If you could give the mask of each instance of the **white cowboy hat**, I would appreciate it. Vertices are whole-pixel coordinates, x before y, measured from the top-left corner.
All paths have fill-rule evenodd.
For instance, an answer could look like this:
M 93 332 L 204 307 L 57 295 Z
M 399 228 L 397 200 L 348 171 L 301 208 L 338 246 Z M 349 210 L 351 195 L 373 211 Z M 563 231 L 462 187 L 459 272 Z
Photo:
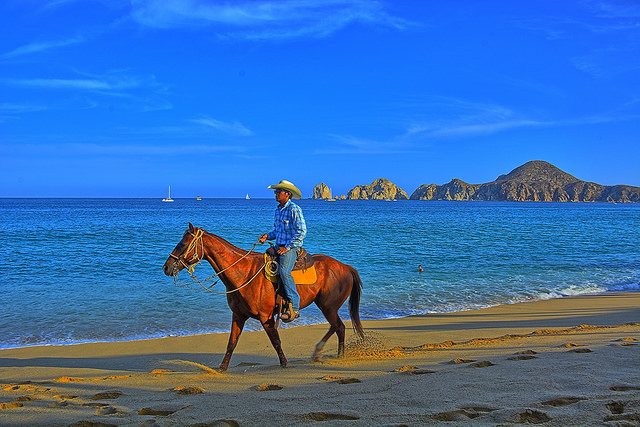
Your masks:
M 302 197 L 302 193 L 294 184 L 289 181 L 285 180 L 281 180 L 279 183 L 270 185 L 266 188 L 275 190 L 280 189 L 285 190 L 291 192 L 292 198 L 301 199 Z

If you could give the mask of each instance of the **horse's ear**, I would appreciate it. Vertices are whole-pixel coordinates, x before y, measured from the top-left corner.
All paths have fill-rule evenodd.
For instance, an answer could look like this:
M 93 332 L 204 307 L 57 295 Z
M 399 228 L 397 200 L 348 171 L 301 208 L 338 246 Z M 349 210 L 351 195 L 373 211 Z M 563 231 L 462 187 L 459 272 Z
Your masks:
M 192 234 L 194 231 L 194 225 L 193 227 L 192 223 L 189 222 L 189 230 Z

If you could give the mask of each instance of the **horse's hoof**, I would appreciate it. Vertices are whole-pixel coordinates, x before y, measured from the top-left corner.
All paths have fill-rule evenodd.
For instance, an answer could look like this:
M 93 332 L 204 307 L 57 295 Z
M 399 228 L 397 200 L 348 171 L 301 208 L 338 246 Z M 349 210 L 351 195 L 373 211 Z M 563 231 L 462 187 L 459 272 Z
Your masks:
M 227 366 L 224 366 L 220 365 L 218 369 L 219 372 L 222 373 L 226 371 L 227 370 Z

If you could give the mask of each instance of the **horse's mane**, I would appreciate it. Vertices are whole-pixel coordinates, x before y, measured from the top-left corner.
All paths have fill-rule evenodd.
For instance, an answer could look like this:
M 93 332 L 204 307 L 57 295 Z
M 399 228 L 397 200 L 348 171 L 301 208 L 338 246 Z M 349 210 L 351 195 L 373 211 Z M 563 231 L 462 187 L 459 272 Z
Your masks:
M 248 250 L 240 248 L 231 243 L 222 237 L 207 231 L 203 228 L 200 229 L 204 232 L 204 234 L 217 240 L 223 245 L 225 246 L 232 251 L 239 255 L 245 255 L 248 251 Z M 259 252 L 254 252 L 254 254 L 258 254 L 259 256 Z

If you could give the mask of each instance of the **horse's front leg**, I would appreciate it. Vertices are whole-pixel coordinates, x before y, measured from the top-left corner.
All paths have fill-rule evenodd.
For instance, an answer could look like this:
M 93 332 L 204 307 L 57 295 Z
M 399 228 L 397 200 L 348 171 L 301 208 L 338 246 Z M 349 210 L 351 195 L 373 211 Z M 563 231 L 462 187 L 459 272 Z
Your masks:
M 287 360 L 281 347 L 281 343 L 279 335 L 276 327 L 275 326 L 275 321 L 273 317 L 261 323 L 267 334 L 272 344 L 278 355 L 281 367 L 287 367 Z
M 220 371 L 226 371 L 228 367 L 232 354 L 237 344 L 240 335 L 242 331 L 247 318 L 238 315 L 234 313 L 233 315 L 232 322 L 231 330 L 228 343 L 226 352 L 222 362 L 219 367 Z

